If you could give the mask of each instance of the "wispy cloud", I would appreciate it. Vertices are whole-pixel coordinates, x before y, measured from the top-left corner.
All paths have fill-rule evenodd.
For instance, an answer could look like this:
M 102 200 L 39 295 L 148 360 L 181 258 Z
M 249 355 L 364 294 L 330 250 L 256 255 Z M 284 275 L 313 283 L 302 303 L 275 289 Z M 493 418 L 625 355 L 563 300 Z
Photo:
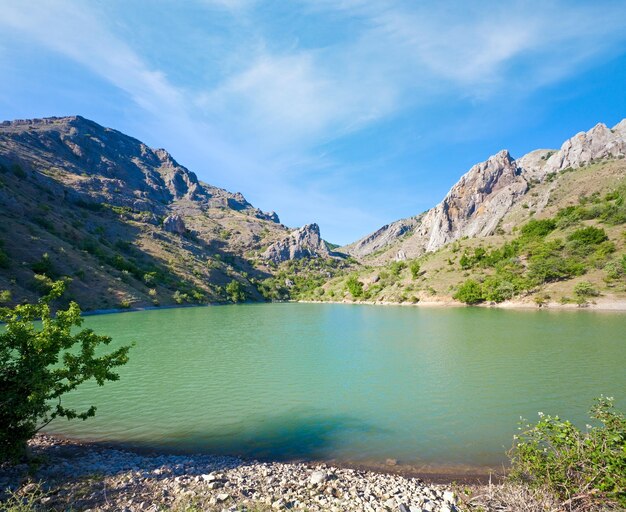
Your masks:
M 189 20 L 196 30 L 207 32 L 216 44 L 216 66 L 204 58 L 208 79 L 186 84 L 176 72 L 147 57 L 149 47 L 164 41 L 127 37 L 103 5 L 69 0 L 40 0 L 35 8 L 28 3 L 4 2 L 0 8 L 0 44 L 18 38 L 65 57 L 119 89 L 143 115 L 135 123 L 173 149 L 201 175 L 219 185 L 240 189 L 263 207 L 276 209 L 290 224 L 315 220 L 330 227 L 338 219 L 355 226 L 376 225 L 377 207 L 345 193 L 346 178 L 359 175 L 359 169 L 328 146 L 407 113 L 419 120 L 434 105 L 461 101 L 487 104 L 495 98 L 521 102 L 539 88 L 558 82 L 622 51 L 626 35 L 623 25 L 626 4 L 608 1 L 591 3 L 558 1 L 528 2 L 439 2 L 340 0 L 305 0 L 270 6 L 254 0 L 196 0 L 192 8 L 206 11 L 208 17 Z M 170 34 L 168 44 L 191 44 L 182 34 Z M 445 137 L 446 127 L 436 125 L 429 136 Z M 212 49 L 200 45 L 187 50 L 203 56 Z M 317 27 L 338 26 L 336 33 L 326 30 L 322 38 Z M 380 169 L 362 168 L 363 173 L 382 172 L 384 157 Z M 210 24 L 219 11 L 219 27 Z M 389 188 L 399 185 L 389 179 Z

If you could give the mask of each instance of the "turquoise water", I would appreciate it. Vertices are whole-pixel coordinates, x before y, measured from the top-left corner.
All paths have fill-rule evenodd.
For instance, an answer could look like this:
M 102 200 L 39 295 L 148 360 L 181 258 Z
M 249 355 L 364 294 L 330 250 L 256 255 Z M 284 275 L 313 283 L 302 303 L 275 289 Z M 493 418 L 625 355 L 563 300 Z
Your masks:
M 114 338 L 114 346 L 136 341 L 129 364 L 120 370 L 122 380 L 100 387 L 88 384 L 65 400 L 66 405 L 98 405 L 97 416 L 85 422 L 55 420 L 47 431 L 105 441 L 122 441 L 142 445 L 280 459 L 319 459 L 368 464 L 384 463 L 388 459 L 421 468 L 499 465 L 505 460 L 504 451 L 510 447 L 520 416 L 535 420 L 538 410 L 571 418 L 582 425 L 588 422 L 586 412 L 596 395 L 614 396 L 623 408 L 626 397 L 626 314 L 581 311 L 517 311 L 477 308 L 429 308 L 318 304 L 258 304 L 144 311 L 88 317 L 84 325 Z

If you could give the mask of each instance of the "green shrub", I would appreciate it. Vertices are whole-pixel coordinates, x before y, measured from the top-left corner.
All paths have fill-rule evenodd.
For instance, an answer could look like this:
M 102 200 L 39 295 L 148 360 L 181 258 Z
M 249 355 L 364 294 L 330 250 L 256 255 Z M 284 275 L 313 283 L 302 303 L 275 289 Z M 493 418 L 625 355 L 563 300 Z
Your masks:
M 542 220 L 532 219 L 521 228 L 521 237 L 528 240 L 531 239 L 536 239 L 543 238 L 553 231 L 556 227 L 556 221 L 553 219 L 540 219 Z
M 88 328 L 72 335 L 72 328 L 81 326 L 82 322 L 79 305 L 72 301 L 67 309 L 58 311 L 53 316 L 49 303 L 63 295 L 66 285 L 62 280 L 52 284 L 51 292 L 35 304 L 18 305 L 13 308 L 0 308 L 0 320 L 6 324 L 4 330 L 0 335 L 0 388 L 2 392 L 0 403 L 0 460 L 16 459 L 24 455 L 26 443 L 36 432 L 56 417 L 85 419 L 94 415 L 97 408 L 93 406 L 81 412 L 63 407 L 61 398 L 87 380 L 94 379 L 100 385 L 119 378 L 113 369 L 126 363 L 129 347 L 123 347 L 106 354 L 95 356 L 96 348 L 110 343 L 110 337 L 97 335 Z M 41 326 L 34 324 L 41 319 Z
M 245 301 L 246 297 L 243 287 L 239 281 L 233 280 L 226 285 L 225 290 L 228 296 L 231 301 L 236 303 Z
M 468 279 L 460 285 L 453 298 L 469 305 L 477 304 L 485 300 L 482 289 L 480 284 L 474 280 Z
M 403 261 L 393 261 L 389 266 L 389 270 L 392 275 L 398 277 L 400 276 L 402 270 L 404 270 L 407 266 L 407 264 Z
M 33 263 L 30 267 L 36 274 L 42 274 L 52 278 L 53 272 L 53 266 L 48 253 L 44 253 L 39 261 Z
M 606 273 L 606 278 L 608 281 L 612 280 L 616 280 L 620 278 L 624 274 L 624 270 L 621 265 L 619 261 L 611 261 L 605 265 L 604 270 Z
M 597 228 L 593 226 L 588 226 L 577 230 L 570 234 L 567 239 L 575 244 L 582 246 L 591 246 L 600 244 L 609 239 L 603 228 Z
M 515 437 L 515 443 L 509 454 L 512 465 L 510 475 L 511 479 L 524 482 L 534 487 L 541 487 L 545 486 L 560 498 L 575 504 L 580 498 L 599 503 L 610 501 L 626 507 L 626 419 L 623 414 L 615 410 L 612 398 L 600 397 L 592 408 L 590 414 L 592 418 L 599 421 L 599 426 L 588 426 L 583 432 L 568 421 L 539 413 L 540 419 L 535 425 L 527 424 L 521 427 L 521 433 Z
M 12 299 L 12 295 L 10 290 L 1 290 L 0 293 L 0 304 L 5 304 L 11 302 Z
M 574 294 L 578 297 L 585 298 L 598 296 L 599 292 L 595 289 L 592 283 L 587 281 L 583 281 L 576 284 L 574 288 Z
M 516 293 L 516 287 L 512 282 L 497 276 L 491 276 L 486 278 L 482 286 L 483 294 L 485 300 L 498 303 L 512 298 Z
M 567 279 L 576 276 L 586 273 L 586 267 L 582 262 L 570 257 L 565 257 L 559 254 L 552 254 L 547 256 L 541 254 L 531 257 L 528 268 L 528 277 L 532 283 L 540 284 Z
M 419 276 L 421 268 L 420 264 L 417 260 L 413 260 L 415 261 L 412 261 L 409 267 L 411 274 L 411 275 L 413 279 L 417 279 Z
M 177 290 L 176 290 L 172 296 L 173 300 L 178 304 L 182 304 L 186 302 L 189 302 L 189 295 L 186 293 L 181 292 Z
M 359 281 L 356 275 L 351 275 L 346 282 L 346 286 L 351 295 L 355 298 L 360 298 L 363 294 L 363 283 Z

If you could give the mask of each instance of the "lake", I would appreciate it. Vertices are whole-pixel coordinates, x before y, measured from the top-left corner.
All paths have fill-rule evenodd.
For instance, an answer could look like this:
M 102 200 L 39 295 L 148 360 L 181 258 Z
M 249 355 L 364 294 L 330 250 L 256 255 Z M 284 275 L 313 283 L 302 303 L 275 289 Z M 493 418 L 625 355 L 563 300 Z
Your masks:
M 142 311 L 86 317 L 85 326 L 115 338 L 112 347 L 136 341 L 128 364 L 120 370 L 121 380 L 101 387 L 89 383 L 64 400 L 65 405 L 98 405 L 97 415 L 86 422 L 55 420 L 46 431 L 83 438 L 189 451 L 202 451 L 281 460 L 311 459 L 377 466 L 390 459 L 425 472 L 502 465 L 521 416 L 536 421 L 538 411 L 570 418 L 584 427 L 593 398 L 601 394 L 614 396 L 623 409 L 626 396 L 626 315 L 610 312 L 519 310 L 282 303 L 220 306 Z

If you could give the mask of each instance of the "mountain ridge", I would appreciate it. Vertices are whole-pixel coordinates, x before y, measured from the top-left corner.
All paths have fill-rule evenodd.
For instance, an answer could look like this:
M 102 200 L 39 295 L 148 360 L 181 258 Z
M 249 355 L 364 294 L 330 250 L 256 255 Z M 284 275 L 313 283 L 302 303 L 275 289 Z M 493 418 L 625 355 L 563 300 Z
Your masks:
M 377 231 L 341 248 L 343 252 L 360 259 L 367 258 L 382 262 L 392 259 L 406 259 L 437 250 L 446 244 L 464 237 L 487 236 L 495 233 L 504 217 L 536 183 L 544 181 L 549 175 L 571 167 L 579 167 L 600 159 L 610 157 L 623 158 L 626 153 L 626 118 L 610 129 L 604 123 L 599 123 L 586 132 L 580 132 L 565 141 L 559 150 L 534 150 L 515 160 L 507 150 L 503 150 L 470 168 L 453 186 L 441 202 L 421 215 L 399 220 L 381 227 Z M 539 204 L 539 209 L 546 206 Z
M 73 278 L 68 293 L 87 307 L 97 309 L 250 299 L 261 300 L 260 282 L 274 272 L 271 261 L 262 256 L 268 247 L 290 237 L 296 231 L 283 225 L 275 212 L 266 213 L 250 204 L 241 193 L 228 191 L 200 181 L 194 173 L 180 164 L 164 149 L 153 149 L 137 139 L 80 116 L 59 117 L 0 122 L 0 219 L 0 289 L 10 292 L 13 302 L 32 299 L 44 292 L 50 280 L 66 276 Z M 309 243 L 306 253 L 299 249 L 282 255 L 285 260 L 326 253 L 326 245 L 320 239 L 317 247 Z

